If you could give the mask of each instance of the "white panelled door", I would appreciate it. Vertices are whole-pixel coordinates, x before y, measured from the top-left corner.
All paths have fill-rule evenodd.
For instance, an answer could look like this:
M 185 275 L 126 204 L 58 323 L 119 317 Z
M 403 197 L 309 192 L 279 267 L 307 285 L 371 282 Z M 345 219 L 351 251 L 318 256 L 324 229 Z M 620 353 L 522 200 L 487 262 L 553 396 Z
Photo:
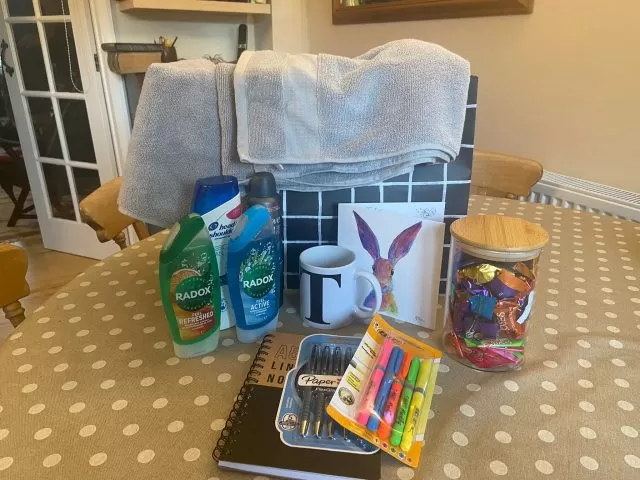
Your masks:
M 43 240 L 44 247 L 89 257 L 103 258 L 116 251 L 117 247 L 113 242 L 99 243 L 93 230 L 81 222 L 78 207 L 80 201 L 99 186 L 117 175 L 114 151 L 107 119 L 105 100 L 94 56 L 96 49 L 87 0 L 0 0 L 3 18 L 0 24 L 0 36 L 8 45 L 4 56 L 6 80 Z M 16 70 L 10 77 L 7 73 L 12 67 Z

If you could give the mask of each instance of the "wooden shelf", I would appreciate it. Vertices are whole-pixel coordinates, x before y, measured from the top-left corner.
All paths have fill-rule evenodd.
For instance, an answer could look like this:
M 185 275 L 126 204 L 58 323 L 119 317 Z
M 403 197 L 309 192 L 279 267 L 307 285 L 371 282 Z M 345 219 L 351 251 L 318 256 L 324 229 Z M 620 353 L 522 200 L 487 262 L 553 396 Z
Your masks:
M 212 12 L 224 14 L 246 14 L 267 15 L 271 14 L 271 4 L 261 4 L 234 2 L 207 0 L 120 0 L 119 5 L 120 11 L 125 12 L 139 12 L 147 10 L 183 11 L 202 12 Z

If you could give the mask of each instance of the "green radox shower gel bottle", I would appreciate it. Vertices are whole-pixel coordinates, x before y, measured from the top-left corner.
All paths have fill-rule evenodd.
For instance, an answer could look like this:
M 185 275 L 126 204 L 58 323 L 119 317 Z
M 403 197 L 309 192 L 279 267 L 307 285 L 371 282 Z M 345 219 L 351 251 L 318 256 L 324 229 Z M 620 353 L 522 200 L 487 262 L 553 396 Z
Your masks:
M 189 214 L 172 227 L 160 253 L 159 278 L 161 297 L 166 318 L 169 324 L 176 356 L 183 358 L 189 358 L 205 354 L 216 349 L 219 338 L 221 299 L 219 274 L 215 252 L 203 220 L 198 214 Z

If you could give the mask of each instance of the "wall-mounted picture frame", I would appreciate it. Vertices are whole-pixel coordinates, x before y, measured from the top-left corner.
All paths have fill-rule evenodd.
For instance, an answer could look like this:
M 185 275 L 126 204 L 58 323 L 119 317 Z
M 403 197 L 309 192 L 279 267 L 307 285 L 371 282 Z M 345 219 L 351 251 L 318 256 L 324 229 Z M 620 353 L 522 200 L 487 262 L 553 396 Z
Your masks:
M 524 14 L 529 14 L 533 12 L 534 0 L 333 0 L 333 24 L 340 25 L 347 24 L 391 22 L 417 20 L 489 16 Z

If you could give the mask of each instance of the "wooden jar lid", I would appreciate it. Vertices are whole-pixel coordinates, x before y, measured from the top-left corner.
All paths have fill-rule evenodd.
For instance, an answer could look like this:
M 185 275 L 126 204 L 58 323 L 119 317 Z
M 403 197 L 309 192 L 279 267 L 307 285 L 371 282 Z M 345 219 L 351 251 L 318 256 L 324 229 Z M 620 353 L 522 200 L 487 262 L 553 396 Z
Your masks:
M 491 250 L 505 252 L 524 252 L 541 249 L 549 241 L 549 235 L 541 226 L 518 218 L 496 215 L 477 215 L 458 219 L 451 226 L 451 234 L 458 240 L 470 246 Z

